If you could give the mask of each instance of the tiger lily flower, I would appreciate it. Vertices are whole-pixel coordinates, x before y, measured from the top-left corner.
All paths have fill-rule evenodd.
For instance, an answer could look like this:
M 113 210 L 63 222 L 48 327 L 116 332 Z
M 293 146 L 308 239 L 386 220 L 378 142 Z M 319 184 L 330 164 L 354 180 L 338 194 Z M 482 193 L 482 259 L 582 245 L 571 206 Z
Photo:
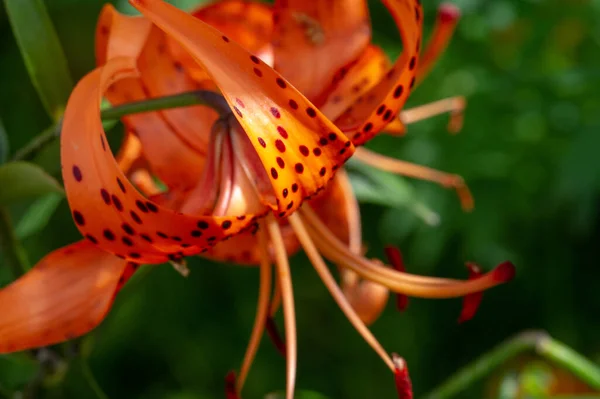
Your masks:
M 235 391 L 239 394 L 266 325 L 280 298 L 284 314 L 287 379 L 286 398 L 293 398 L 296 366 L 296 332 L 293 293 L 288 256 L 302 247 L 337 303 L 357 330 L 397 377 L 405 374 L 402 362 L 389 355 L 376 340 L 351 302 L 325 264 L 324 257 L 356 277 L 401 294 L 429 298 L 449 298 L 476 294 L 513 278 L 513 266 L 507 261 L 488 273 L 466 281 L 415 276 L 361 256 L 360 216 L 342 166 L 359 146 L 382 130 L 401 109 L 414 82 L 421 37 L 421 5 L 413 0 L 389 0 L 385 2 L 400 29 L 405 51 L 381 80 L 335 118 L 328 118 L 317 105 L 322 93 L 311 93 L 308 86 L 306 95 L 276 70 L 279 50 L 292 56 L 294 40 L 285 45 L 286 31 L 279 34 L 282 45 L 273 47 L 248 20 L 260 20 L 270 8 L 235 0 L 210 6 L 195 17 L 159 0 L 129 0 L 145 17 L 125 17 L 106 7 L 98 24 L 97 57 L 100 66 L 79 82 L 68 103 L 61 140 L 63 178 L 74 221 L 86 240 L 48 254 L 33 270 L 0 292 L 0 353 L 56 343 L 89 332 L 103 319 L 120 287 L 141 263 L 180 262 L 183 257 L 196 255 L 260 266 L 259 300 L 256 321 Z M 192 89 L 219 90 L 223 97 L 215 96 L 210 107 L 191 107 L 124 117 L 128 137 L 116 163 L 108 147 L 99 114 L 100 99 L 104 94 L 114 105 Z M 311 7 L 312 2 L 277 2 L 274 22 L 299 18 L 303 36 L 309 31 L 311 42 L 335 37 L 339 44 L 366 22 L 366 14 L 351 12 L 325 26 L 289 11 L 287 7 Z M 313 79 L 341 88 L 352 70 L 345 62 L 331 77 L 313 69 Z M 277 295 L 271 300 L 271 263 L 275 264 Z M 158 176 L 169 190 L 161 193 L 148 177 Z M 333 2 L 317 2 L 325 16 Z M 233 23 L 223 15 L 241 15 L 244 22 Z M 368 41 L 356 39 L 356 48 L 364 48 Z

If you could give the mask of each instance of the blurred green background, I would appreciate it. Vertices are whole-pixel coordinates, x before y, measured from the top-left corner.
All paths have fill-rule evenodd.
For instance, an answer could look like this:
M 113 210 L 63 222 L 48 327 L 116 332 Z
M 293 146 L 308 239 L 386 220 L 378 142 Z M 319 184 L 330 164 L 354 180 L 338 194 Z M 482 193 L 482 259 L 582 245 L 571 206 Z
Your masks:
M 464 128 L 456 137 L 446 134 L 446 115 L 410 126 L 406 138 L 378 137 L 368 146 L 391 156 L 462 175 L 473 191 L 476 206 L 472 213 L 463 213 L 453 192 L 430 183 L 404 179 L 415 191 L 417 199 L 441 217 L 438 226 L 427 225 L 410 207 L 363 204 L 362 211 L 364 239 L 370 250 L 369 256 L 382 257 L 385 243 L 400 246 L 410 271 L 421 274 L 465 278 L 464 261 L 474 260 L 487 269 L 502 261 L 511 260 L 519 269 L 515 281 L 487 292 L 478 314 L 471 322 L 457 325 L 461 300 L 412 300 L 408 310 L 400 315 L 391 303 L 372 329 L 385 348 L 403 355 L 409 364 L 416 396 L 432 389 L 454 371 L 517 332 L 532 328 L 543 329 L 594 361 L 600 363 L 600 245 L 600 154 L 600 0 L 518 0 L 455 0 L 463 15 L 449 49 L 423 84 L 410 97 L 408 108 L 453 95 L 465 95 L 468 101 Z M 168 267 L 160 267 L 121 292 L 107 320 L 94 333 L 89 366 L 109 398 L 145 398 L 194 399 L 223 397 L 223 379 L 228 370 L 238 368 L 253 325 L 259 270 L 190 259 L 191 275 L 185 279 Z M 318 391 L 331 398 L 395 398 L 393 379 L 387 368 L 355 332 L 331 298 L 303 254 L 292 259 L 299 337 L 298 388 Z M 13 153 L 51 124 L 27 74 L 4 10 L 0 7 L 0 115 Z M 75 80 L 93 68 L 93 33 L 102 0 L 45 0 Z M 243 397 L 258 398 L 285 387 L 284 361 L 268 341 L 264 340 L 247 382 Z M 32 264 L 50 251 L 79 238 L 64 200 L 44 230 L 24 242 Z M 392 55 L 400 51 L 397 32 L 384 7 L 377 1 L 371 1 L 374 38 Z M 79 370 L 72 366 L 63 383 L 51 385 L 36 395 L 45 398 L 82 398 L 93 397 Z M 0 356 L 0 385 L 18 387 L 30 377 L 27 363 L 18 367 Z M 58 177 L 60 173 L 58 152 L 56 144 L 35 160 Z M 491 380 L 476 385 L 458 397 L 483 398 Z M 438 2 L 425 2 L 426 33 L 431 31 Z M 28 203 L 10 209 L 17 221 Z M 188 8 L 201 3 L 196 0 L 180 0 L 177 5 Z M 9 273 L 0 267 L 0 285 L 9 283 Z M 131 11 L 125 1 L 117 1 L 120 10 Z

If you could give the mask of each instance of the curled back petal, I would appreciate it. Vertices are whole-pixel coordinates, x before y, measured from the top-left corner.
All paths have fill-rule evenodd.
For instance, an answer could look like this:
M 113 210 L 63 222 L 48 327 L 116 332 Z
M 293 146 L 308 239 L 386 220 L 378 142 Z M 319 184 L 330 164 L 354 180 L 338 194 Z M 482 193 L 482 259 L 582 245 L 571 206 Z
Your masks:
M 335 120 L 360 97 L 370 89 L 382 79 L 388 71 L 391 66 L 390 61 L 381 48 L 371 44 L 362 54 L 357 62 L 349 71 L 327 98 L 326 102 L 320 108 L 323 113 L 331 120 Z
M 116 292 L 137 267 L 98 248 L 86 239 L 57 250 L 47 255 L 29 272 L 8 286 L 0 290 L 0 353 L 12 352 L 37 347 L 50 345 L 82 335 L 93 329 L 103 320 L 111 306 Z
M 169 56 L 165 48 L 164 35 L 145 18 L 127 16 L 119 13 L 112 6 L 108 5 L 103 8 L 98 24 L 96 39 L 96 56 L 99 67 L 117 55 L 126 55 L 138 60 L 138 66 L 142 68 L 142 78 L 134 77 L 120 80 L 112 85 L 104 95 L 114 105 L 135 101 L 147 100 L 150 96 L 159 96 L 197 89 L 197 83 L 186 76 Z M 128 134 L 140 139 L 143 153 L 153 172 L 171 189 L 189 189 L 197 184 L 198 176 L 204 165 L 206 141 L 206 129 L 210 129 L 211 120 L 215 119 L 214 111 L 205 107 L 188 107 L 181 109 L 132 115 L 122 118 Z M 160 59 L 159 66 L 152 65 Z M 195 122 L 195 126 L 191 126 L 188 121 Z M 158 80 L 156 74 L 161 74 Z
M 353 144 L 361 145 L 370 139 L 394 119 L 405 103 L 411 90 L 415 83 L 422 31 L 422 9 L 419 0 L 383 0 L 395 20 L 402 37 L 403 50 L 399 58 L 381 81 L 357 100 L 341 117 L 336 120 L 336 125 L 352 139 Z
M 81 233 L 106 251 L 137 263 L 160 263 L 200 252 L 205 249 L 253 224 L 254 215 L 231 217 L 188 216 L 160 206 L 141 195 L 127 179 L 116 163 L 112 153 L 106 144 L 106 138 L 102 127 L 99 110 L 102 94 L 109 85 L 115 81 L 136 75 L 135 60 L 130 58 L 115 58 L 108 61 L 106 65 L 96 69 L 84 77 L 77 85 L 71 95 L 65 113 L 61 141 L 62 174 L 69 204 L 76 224 Z
M 371 37 L 370 24 L 367 4 L 366 0 L 342 0 L 338 1 L 324 0 L 280 0 L 275 2 L 274 10 L 275 30 L 273 37 L 275 68 L 291 83 L 311 101 L 320 106 L 323 99 L 319 100 L 319 96 L 330 91 L 346 73 L 350 65 L 355 62 L 368 45 Z
M 279 217 L 288 215 L 299 207 L 304 199 L 323 189 L 334 173 L 355 150 L 351 142 L 300 93 L 267 65 L 221 33 L 203 22 L 160 0 L 129 0 L 133 5 L 168 34 L 180 42 L 207 71 L 222 91 L 235 116 L 246 132 L 258 154 L 264 167 L 270 178 L 278 203 L 273 209 Z
M 436 22 L 430 39 L 427 44 L 419 62 L 417 74 L 417 84 L 425 78 L 447 47 L 460 17 L 460 11 L 458 7 L 450 3 L 442 3 L 438 8 L 438 12 Z
M 137 58 L 141 51 L 146 41 L 151 28 L 151 24 L 147 19 L 139 17 L 128 17 L 121 14 L 109 3 L 102 8 L 96 29 L 96 60 L 98 65 L 102 65 L 109 59 L 122 56 Z

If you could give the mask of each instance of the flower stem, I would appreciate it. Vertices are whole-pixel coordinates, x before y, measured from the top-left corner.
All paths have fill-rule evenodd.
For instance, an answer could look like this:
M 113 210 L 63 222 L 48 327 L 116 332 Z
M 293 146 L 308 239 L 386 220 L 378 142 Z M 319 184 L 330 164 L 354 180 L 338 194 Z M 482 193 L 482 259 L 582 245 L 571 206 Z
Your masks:
M 554 363 L 570 372 L 594 389 L 600 390 L 600 368 L 570 348 L 555 340 L 543 331 L 526 331 L 515 336 L 460 370 L 450 377 L 440 386 L 424 396 L 425 399 L 444 399 L 453 397 L 471 385 L 477 380 L 489 374 L 500 365 L 524 352 L 532 352 Z
M 26 254 L 14 233 L 14 229 L 12 223 L 8 210 L 6 208 L 0 207 L 0 251 L 4 254 L 5 262 L 12 272 L 14 279 L 25 273 L 30 268 Z
M 117 120 L 124 116 L 132 114 L 175 108 L 197 105 L 203 105 L 211 107 L 221 114 L 230 113 L 230 108 L 222 95 L 213 91 L 203 90 L 185 92 L 174 95 L 154 98 L 142 101 L 138 101 L 124 104 L 102 110 L 101 115 L 103 121 Z M 20 150 L 16 152 L 12 159 L 13 161 L 24 160 L 31 160 L 37 153 L 55 140 L 60 136 L 62 125 L 62 118 L 53 125 L 34 138 Z
M 109 399 L 105 392 L 102 389 L 98 383 L 86 359 L 81 356 L 80 362 L 81 366 L 81 370 L 85 379 L 94 393 L 97 399 Z

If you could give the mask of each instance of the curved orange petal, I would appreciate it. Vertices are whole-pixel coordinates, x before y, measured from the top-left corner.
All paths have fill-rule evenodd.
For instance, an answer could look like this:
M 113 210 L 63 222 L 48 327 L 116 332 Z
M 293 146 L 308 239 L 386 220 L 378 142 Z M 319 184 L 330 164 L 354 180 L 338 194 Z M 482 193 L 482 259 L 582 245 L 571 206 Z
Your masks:
M 84 236 L 95 242 L 101 249 L 138 263 L 158 263 L 197 253 L 255 223 L 253 215 L 229 217 L 188 216 L 160 206 L 141 195 L 127 179 L 116 163 L 112 153 L 105 143 L 106 139 L 102 126 L 99 110 L 102 94 L 111 83 L 136 74 L 135 60 L 128 58 L 115 58 L 85 76 L 76 86 L 69 99 L 65 112 L 61 140 L 62 173 L 68 201 L 78 228 Z
M 438 12 L 436 22 L 430 39 L 426 46 L 419 62 L 419 66 L 417 72 L 417 84 L 424 79 L 444 51 L 447 47 L 460 17 L 460 11 L 457 6 L 449 3 L 442 3 L 438 8 Z
M 103 320 L 111 306 L 116 293 L 125 280 L 130 277 L 135 269 L 127 262 L 101 250 L 86 240 L 59 249 L 47 255 L 29 272 L 8 286 L 0 290 L 0 353 L 14 352 L 35 347 L 50 345 L 82 335 L 93 329 Z
M 321 190 L 339 167 L 353 153 L 354 148 L 342 133 L 293 87 L 269 67 L 220 32 L 180 10 L 160 0 L 129 0 L 135 7 L 190 51 L 194 58 L 205 67 L 221 90 L 239 122 L 248 136 L 269 176 L 279 203 L 272 208 L 282 217 L 289 214 L 299 207 L 303 200 Z
M 135 58 L 139 55 L 146 41 L 152 24 L 146 19 L 141 17 L 128 17 L 121 14 L 110 4 L 107 4 L 102 8 L 96 28 L 96 40 L 95 47 L 97 64 L 102 65 L 109 59 L 117 57 L 124 56 Z
M 355 145 L 360 145 L 366 142 L 393 120 L 406 101 L 415 81 L 422 33 L 422 9 L 419 0 L 385 0 L 384 2 L 395 20 L 401 34 L 403 46 L 403 52 L 394 65 L 380 82 L 357 100 L 355 104 L 336 120 L 336 125 L 350 137 Z
M 352 67 L 336 88 L 329 95 L 324 105 L 320 107 L 321 111 L 331 120 L 335 120 L 350 106 L 361 96 L 379 82 L 387 72 L 391 66 L 390 61 L 381 48 L 371 45 L 363 52 L 356 64 Z
M 200 113 L 214 120 L 214 112 L 206 107 L 189 107 L 181 110 L 171 110 L 184 122 L 180 125 L 172 125 L 165 116 L 171 116 L 170 111 L 139 114 L 124 117 L 123 121 L 127 128 L 127 133 L 139 138 L 142 145 L 142 151 L 152 170 L 171 189 L 189 189 L 197 184 L 198 172 L 204 165 L 206 139 L 205 124 L 210 128 L 210 119 L 203 123 L 202 118 L 189 118 L 198 124 L 194 128 L 184 123 L 189 115 L 196 116 Z M 148 53 L 160 52 L 156 38 L 156 34 L 162 35 L 162 45 L 164 53 L 164 35 L 155 28 L 151 35 L 152 24 L 144 17 L 131 17 L 119 13 L 110 4 L 103 8 L 97 27 L 96 44 L 96 57 L 99 66 L 118 55 L 127 55 L 137 59 L 143 55 L 145 65 L 149 63 Z M 150 90 L 139 77 L 124 79 L 113 84 L 105 94 L 109 101 L 114 105 L 135 101 L 147 100 L 151 95 L 163 95 L 197 88 L 197 84 L 188 78 L 175 67 L 173 62 L 170 68 L 160 70 L 161 76 L 156 82 L 166 82 L 167 89 L 173 86 L 176 90 L 157 90 L 154 82 Z M 170 61 L 167 53 L 159 58 L 164 61 L 161 65 Z M 150 35 L 155 39 L 150 42 Z M 129 37 L 134 44 L 129 43 Z M 181 112 L 186 113 L 182 118 Z
M 275 68 L 280 73 L 310 100 L 319 106 L 324 99 L 320 95 L 327 94 L 347 72 L 350 65 L 354 63 L 369 43 L 371 35 L 367 2 L 363 0 L 345 0 L 341 1 L 321 0 L 280 0 L 275 2 L 274 10 L 275 30 L 273 37 Z
M 249 51 L 257 56 L 270 65 L 272 65 L 272 54 L 271 37 L 273 30 L 273 20 L 271 7 L 266 4 L 243 0 L 226 0 L 200 7 L 191 13 L 195 17 L 207 23 L 220 31 Z M 172 55 L 192 78 L 199 82 L 203 82 L 209 78 L 206 72 L 180 44 L 171 38 L 167 38 L 167 42 Z
M 202 89 L 214 90 L 214 85 L 210 81 L 200 84 L 193 80 L 186 72 L 181 65 L 174 61 L 166 49 L 167 43 L 165 34 L 154 26 L 146 44 L 138 59 L 138 68 L 140 72 L 140 80 L 146 95 L 151 98 L 172 95 L 184 92 Z M 218 117 L 217 111 L 207 106 L 192 106 L 158 111 L 172 131 L 184 142 L 198 153 L 205 154 L 210 135 L 211 127 Z

